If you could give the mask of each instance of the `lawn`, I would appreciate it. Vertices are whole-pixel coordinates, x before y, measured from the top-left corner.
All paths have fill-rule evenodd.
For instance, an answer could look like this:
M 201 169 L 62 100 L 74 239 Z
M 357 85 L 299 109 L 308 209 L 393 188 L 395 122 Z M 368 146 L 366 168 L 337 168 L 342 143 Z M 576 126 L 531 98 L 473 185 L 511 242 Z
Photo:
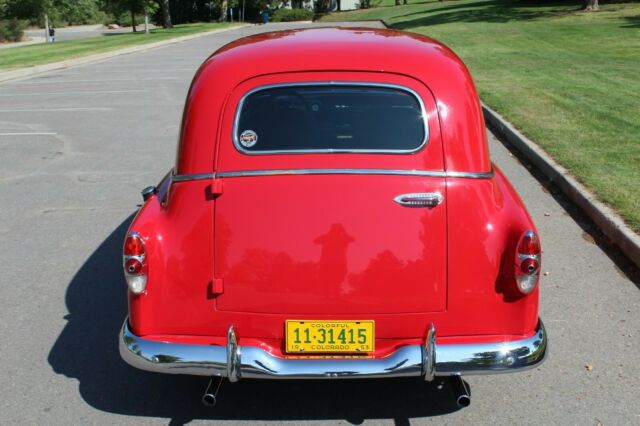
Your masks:
M 143 32 L 124 34 L 115 34 L 106 36 L 75 40 L 63 41 L 50 44 L 41 44 L 9 48 L 0 50 L 0 70 L 31 66 L 64 60 L 149 43 L 221 28 L 231 25 L 224 23 L 199 23 L 193 24 L 176 25 L 171 29 L 154 29 L 147 35 Z
M 504 116 L 551 155 L 583 183 L 594 191 L 598 198 L 613 207 L 635 231 L 640 233 L 640 3 L 602 5 L 600 12 L 582 13 L 578 2 L 555 2 L 533 3 L 499 0 L 462 0 L 458 1 L 410 3 L 406 6 L 391 6 L 327 15 L 322 21 L 381 19 L 390 27 L 424 34 L 444 42 L 464 60 L 471 71 L 483 101 Z

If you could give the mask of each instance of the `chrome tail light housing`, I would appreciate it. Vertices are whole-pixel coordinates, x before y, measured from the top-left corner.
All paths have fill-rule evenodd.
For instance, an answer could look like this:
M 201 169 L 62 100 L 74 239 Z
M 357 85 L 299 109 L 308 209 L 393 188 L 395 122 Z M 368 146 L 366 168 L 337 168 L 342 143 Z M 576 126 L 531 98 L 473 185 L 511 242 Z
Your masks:
M 528 230 L 521 236 L 517 246 L 515 264 L 515 280 L 519 291 L 526 295 L 531 293 L 535 288 L 538 283 L 541 269 L 541 247 L 539 238 L 533 230 Z
M 145 261 L 146 253 L 146 249 L 144 241 L 138 233 L 134 232 L 130 232 L 126 237 L 123 248 L 123 264 L 124 274 L 129 290 L 135 294 L 140 294 L 145 291 L 147 282 L 147 266 Z

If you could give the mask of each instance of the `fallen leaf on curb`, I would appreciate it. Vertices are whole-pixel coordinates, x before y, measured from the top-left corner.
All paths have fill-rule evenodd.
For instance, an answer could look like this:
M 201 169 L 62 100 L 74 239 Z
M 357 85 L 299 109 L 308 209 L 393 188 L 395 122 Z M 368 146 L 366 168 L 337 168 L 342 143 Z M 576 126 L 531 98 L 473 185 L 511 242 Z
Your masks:
M 584 365 L 586 366 L 584 366 L 587 371 L 592 371 L 594 367 L 593 366 L 592 364 L 588 363 L 586 364 Z

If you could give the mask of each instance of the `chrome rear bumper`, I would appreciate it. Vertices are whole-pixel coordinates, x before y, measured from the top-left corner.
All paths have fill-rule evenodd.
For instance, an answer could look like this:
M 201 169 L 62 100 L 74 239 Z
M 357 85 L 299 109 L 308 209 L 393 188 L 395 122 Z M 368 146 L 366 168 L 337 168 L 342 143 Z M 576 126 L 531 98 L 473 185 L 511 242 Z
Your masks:
M 120 334 L 119 350 L 122 358 L 129 364 L 139 369 L 162 373 L 228 377 L 231 382 L 244 378 L 267 379 L 362 378 L 375 378 L 420 376 L 430 381 L 435 376 L 487 374 L 519 371 L 537 366 L 544 360 L 547 346 L 547 336 L 541 320 L 537 331 L 531 338 L 499 343 L 435 345 L 435 329 L 432 325 L 427 332 L 424 345 L 408 345 L 400 348 L 387 357 L 379 359 L 288 359 L 277 357 L 260 348 L 251 346 L 238 346 L 234 326 L 229 327 L 226 347 L 162 342 L 145 339 L 132 334 L 126 320 Z

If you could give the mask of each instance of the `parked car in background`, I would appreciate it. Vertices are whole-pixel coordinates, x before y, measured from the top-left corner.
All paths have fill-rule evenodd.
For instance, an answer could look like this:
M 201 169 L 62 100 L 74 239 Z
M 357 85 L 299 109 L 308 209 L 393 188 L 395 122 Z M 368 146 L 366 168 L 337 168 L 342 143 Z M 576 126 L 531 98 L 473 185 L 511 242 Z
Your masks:
M 120 336 L 120 355 L 132 366 L 154 372 L 240 379 L 324 379 L 453 376 L 460 386 L 460 405 L 470 402 L 461 375 L 519 371 L 539 365 L 545 357 L 548 336 L 537 314 L 541 248 L 538 234 L 522 202 L 501 171 L 490 160 L 481 108 L 470 74 L 459 58 L 444 45 L 422 36 L 389 30 L 324 28 L 267 33 L 238 40 L 218 50 L 198 70 L 187 97 L 175 166 L 158 186 L 145 190 L 145 202 L 130 226 L 124 245 L 124 271 L 129 290 L 129 314 Z M 215 392 L 208 388 L 203 400 L 215 403 Z

